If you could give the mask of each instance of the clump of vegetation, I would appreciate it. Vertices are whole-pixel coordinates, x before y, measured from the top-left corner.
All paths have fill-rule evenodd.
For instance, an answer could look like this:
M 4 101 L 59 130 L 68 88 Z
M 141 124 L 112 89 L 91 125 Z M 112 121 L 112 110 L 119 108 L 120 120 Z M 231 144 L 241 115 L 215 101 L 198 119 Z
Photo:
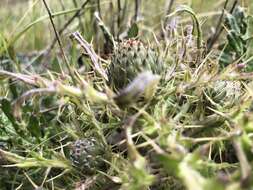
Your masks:
M 211 5 L 200 10 L 196 8 L 204 4 L 198 1 L 157 1 L 148 3 L 140 0 L 97 1 L 89 0 L 77 2 L 76 0 L 66 2 L 62 1 L 31 0 L 17 3 L 13 0 L 3 4 L 13 9 L 22 7 L 26 10 L 22 16 L 16 12 L 0 12 L 6 17 L 5 28 L 0 28 L 0 185 L 1 189 L 27 189 L 124 190 L 185 190 L 199 190 L 206 189 L 229 190 L 252 189 L 252 159 L 253 96 L 252 67 L 252 7 L 250 2 L 224 1 Z M 209 12 L 213 9 L 219 8 L 221 12 Z M 38 6 L 43 8 L 42 13 L 38 11 Z

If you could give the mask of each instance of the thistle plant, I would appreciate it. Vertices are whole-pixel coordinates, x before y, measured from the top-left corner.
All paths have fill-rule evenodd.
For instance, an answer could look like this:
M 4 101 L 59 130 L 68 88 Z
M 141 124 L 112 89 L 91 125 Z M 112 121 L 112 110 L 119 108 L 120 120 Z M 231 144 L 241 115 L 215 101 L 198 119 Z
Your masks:
M 244 9 L 238 5 L 239 1 L 235 1 L 232 12 L 225 14 L 225 21 L 221 24 L 228 33 L 221 33 L 220 41 L 215 34 L 210 49 L 206 54 L 205 44 L 210 31 L 205 28 L 214 23 L 213 14 L 217 15 L 217 7 L 212 7 L 216 12 L 200 13 L 187 6 L 181 6 L 174 11 L 176 1 L 170 1 L 166 13 L 154 16 L 154 10 L 163 10 L 162 1 L 103 1 L 85 1 L 79 6 L 79 2 L 74 0 L 72 9 L 72 1 L 61 1 L 62 8 L 71 9 L 58 12 L 54 12 L 58 7 L 58 1 L 43 0 L 48 14 L 35 20 L 10 36 L 0 32 L 0 83 L 0 188 L 4 190 L 16 189 L 135 190 L 163 190 L 167 189 L 186 190 L 245 190 L 252 189 L 252 171 L 253 91 L 252 72 L 243 70 L 237 63 L 247 63 L 251 61 L 249 45 L 251 41 L 249 20 Z M 43 24 L 48 17 L 56 35 L 55 41 L 48 36 L 49 48 L 41 52 L 37 52 L 36 61 L 25 53 L 15 62 L 16 53 L 22 48 L 16 43 L 24 37 L 26 43 L 33 38 L 26 33 L 29 29 Z M 69 39 L 64 32 L 66 28 L 70 31 L 82 25 L 82 32 L 73 32 L 70 36 L 74 46 L 69 46 Z M 31 12 L 30 8 L 17 25 L 21 27 L 24 20 Z M 201 5 L 212 4 L 221 5 L 211 0 Z M 35 10 L 38 0 L 29 4 Z M 82 57 L 82 65 L 77 65 L 78 57 Z M 143 15 L 143 19 L 137 19 L 135 15 Z M 203 1 L 190 1 L 195 5 Z M 58 41 L 61 51 L 54 45 Z M 230 1 L 226 0 L 224 10 Z M 57 30 L 59 25 L 63 25 L 62 29 Z M 244 1 L 241 5 L 246 5 L 248 1 Z M 45 30 L 49 25 L 42 25 Z M 35 30 L 36 35 L 41 36 L 41 29 L 37 35 Z M 75 12 L 73 16 L 68 14 Z
M 161 74 L 164 72 L 165 64 L 160 57 L 158 52 L 151 48 L 144 45 L 141 41 L 133 39 L 129 39 L 118 43 L 114 50 L 108 70 L 109 79 L 109 83 L 111 87 L 117 90 L 123 89 L 125 87 L 140 73 L 145 71 L 149 71 L 155 74 Z
M 220 80 L 213 82 L 207 90 L 207 93 L 210 99 L 211 103 L 218 105 L 223 108 L 230 108 L 234 106 L 239 103 L 240 97 L 242 94 L 242 87 L 239 81 L 231 81 Z
M 101 170 L 105 168 L 105 162 L 102 160 L 107 158 L 106 154 L 108 155 L 106 152 L 106 148 L 94 138 L 89 138 L 91 139 L 86 139 L 76 140 L 76 141 L 72 143 L 70 150 L 70 157 L 73 165 L 79 170 L 85 174 L 93 174 L 97 170 Z

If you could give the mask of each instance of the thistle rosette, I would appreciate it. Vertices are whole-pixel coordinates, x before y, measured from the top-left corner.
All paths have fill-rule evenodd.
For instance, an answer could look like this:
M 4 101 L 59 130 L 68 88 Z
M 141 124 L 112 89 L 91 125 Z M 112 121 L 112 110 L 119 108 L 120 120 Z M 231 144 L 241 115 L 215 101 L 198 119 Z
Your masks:
M 212 82 L 210 87 L 207 89 L 207 93 L 208 97 L 212 100 L 212 102 L 221 106 L 224 108 L 230 108 L 239 103 L 240 97 L 242 94 L 242 89 L 241 84 L 239 81 L 235 81 L 217 80 L 219 81 Z
M 79 140 L 73 142 L 71 147 L 70 154 L 70 158 L 74 166 L 80 169 L 80 171 L 86 174 L 92 174 L 96 172 L 96 170 L 102 170 L 106 167 L 105 163 L 102 159 L 106 159 L 106 155 L 105 147 L 94 138 L 88 138 Z

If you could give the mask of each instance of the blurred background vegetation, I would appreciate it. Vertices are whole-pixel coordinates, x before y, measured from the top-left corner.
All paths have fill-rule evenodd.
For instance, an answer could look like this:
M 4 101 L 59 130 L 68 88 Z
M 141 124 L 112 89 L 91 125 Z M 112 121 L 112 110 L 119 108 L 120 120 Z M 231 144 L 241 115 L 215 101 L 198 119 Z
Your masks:
M 42 1 L 38 0 L 29 1 L 27 0 L 2 0 L 0 10 L 1 11 L 0 26 L 1 36 L 11 39 L 22 31 L 29 25 L 34 22 L 36 23 L 29 31 L 25 32 L 15 44 L 15 48 L 22 51 L 26 51 L 43 50 L 49 43 L 54 35 L 52 32 L 45 8 Z M 176 0 L 173 6 L 173 8 L 183 4 L 191 6 L 200 19 L 206 34 L 210 34 L 211 30 L 210 26 L 214 26 L 223 8 L 224 0 L 210 0 L 206 1 L 202 0 Z M 152 36 L 152 32 L 158 32 L 161 28 L 161 22 L 166 14 L 166 9 L 170 1 L 162 0 L 148 0 L 142 1 L 141 12 L 141 26 L 142 32 L 146 34 L 145 36 Z M 81 31 L 85 38 L 90 40 L 94 35 L 94 27 L 88 27 L 91 23 L 92 16 L 91 13 L 97 6 L 98 1 L 101 5 L 101 15 L 107 26 L 112 27 L 116 30 L 117 6 L 117 0 L 100 0 L 102 1 L 91 0 L 91 3 L 85 7 L 85 11 L 82 15 L 82 23 L 84 31 Z M 55 20 L 57 28 L 61 28 L 67 20 L 72 17 L 76 9 L 78 9 L 81 5 L 83 1 L 71 0 L 57 0 L 48 2 L 53 13 L 57 14 Z M 134 15 L 134 0 L 128 0 L 127 14 L 124 18 L 123 28 L 127 26 Z M 64 36 L 75 30 L 80 30 L 78 20 L 77 20 L 71 24 L 64 33 Z M 250 1 L 241 1 L 241 5 L 244 6 Z M 184 21 L 190 21 L 189 16 L 187 16 Z M 66 45 L 68 42 L 65 37 L 64 39 Z M 111 26 L 114 19 L 114 26 Z M 121 2 L 123 8 L 124 1 Z M 96 35 L 101 32 L 96 31 Z

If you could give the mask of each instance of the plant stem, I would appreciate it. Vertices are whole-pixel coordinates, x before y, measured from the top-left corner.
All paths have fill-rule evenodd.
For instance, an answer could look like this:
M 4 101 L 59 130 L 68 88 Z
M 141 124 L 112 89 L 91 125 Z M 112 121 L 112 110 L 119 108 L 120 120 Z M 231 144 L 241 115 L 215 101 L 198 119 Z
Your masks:
M 77 16 L 79 20 L 79 24 L 81 32 L 84 33 L 84 27 L 82 21 L 81 15 L 79 13 L 78 16 Z M 76 0 L 73 0 L 74 5 L 77 9 L 78 8 L 78 4 Z M 83 10 L 82 8 L 81 10 Z
M 135 10 L 134 21 L 137 22 L 140 15 L 141 1 L 142 0 L 135 0 Z
M 59 33 L 57 31 L 54 23 L 52 14 L 50 9 L 46 1 L 47 0 L 43 0 L 43 2 L 45 6 L 47 11 L 52 25 L 55 35 L 57 41 L 59 45 L 63 60 L 64 60 L 65 64 L 66 64 L 70 74 L 73 81 L 73 83 L 75 83 L 75 79 L 71 68 L 68 60 L 63 48 L 63 46 L 59 36 Z
M 91 0 L 86 0 L 81 6 L 81 8 L 77 10 L 75 14 L 67 21 L 59 31 L 59 35 L 61 35 L 65 30 L 73 21 L 75 18 L 80 16 L 82 12 L 82 11 L 89 2 Z M 57 38 L 55 38 L 52 42 L 48 49 L 49 52 L 55 45 L 57 41 Z

